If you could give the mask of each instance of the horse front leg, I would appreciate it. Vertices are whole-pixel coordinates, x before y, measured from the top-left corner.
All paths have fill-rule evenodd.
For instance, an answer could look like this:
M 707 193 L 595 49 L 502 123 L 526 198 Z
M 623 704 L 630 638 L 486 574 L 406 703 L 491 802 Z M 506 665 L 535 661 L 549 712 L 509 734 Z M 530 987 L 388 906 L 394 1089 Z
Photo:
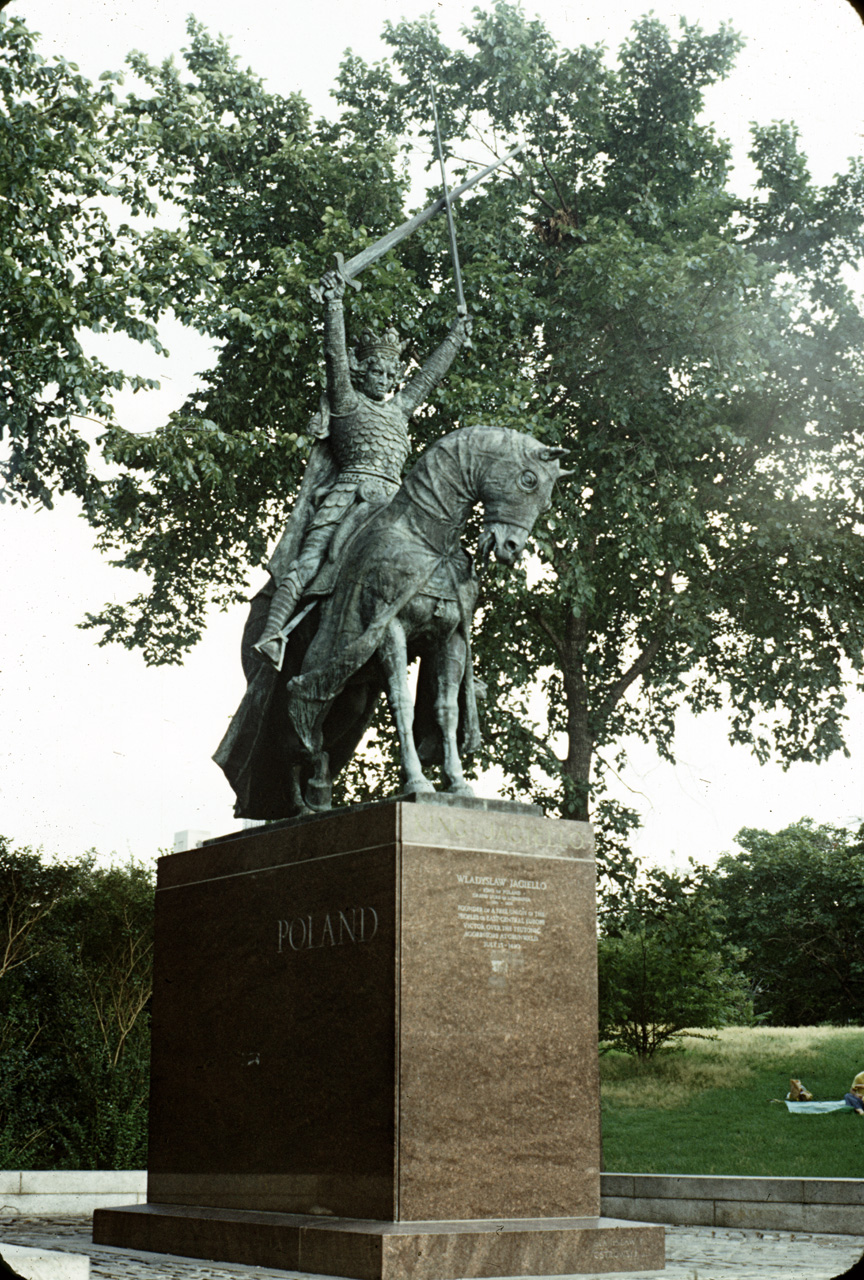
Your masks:
M 443 770 L 447 791 L 453 794 L 471 796 L 474 791 L 464 777 L 458 747 L 459 709 L 459 693 L 464 676 L 467 657 L 467 646 L 464 638 L 457 630 L 436 651 L 436 685 L 435 714 L 442 733 L 443 751 Z
M 312 773 L 306 785 L 305 796 L 305 806 L 315 812 L 330 810 L 332 803 L 332 782 L 328 752 L 322 749 L 312 755 Z
M 407 641 L 404 628 L 398 618 L 394 618 L 388 625 L 384 638 L 378 650 L 378 659 L 383 673 L 387 698 L 396 727 L 400 746 L 403 788 L 406 792 L 423 793 L 433 792 L 434 788 L 423 773 L 413 736 L 413 722 L 414 710 L 407 683 Z
M 332 804 L 332 780 L 328 752 L 324 746 L 323 724 L 328 708 L 322 710 L 311 727 L 302 754 L 302 763 L 292 770 L 291 785 L 292 799 L 296 800 L 295 787 L 297 792 L 301 792 L 301 777 L 304 772 L 308 775 L 300 798 L 300 811 L 322 812 L 330 809 Z

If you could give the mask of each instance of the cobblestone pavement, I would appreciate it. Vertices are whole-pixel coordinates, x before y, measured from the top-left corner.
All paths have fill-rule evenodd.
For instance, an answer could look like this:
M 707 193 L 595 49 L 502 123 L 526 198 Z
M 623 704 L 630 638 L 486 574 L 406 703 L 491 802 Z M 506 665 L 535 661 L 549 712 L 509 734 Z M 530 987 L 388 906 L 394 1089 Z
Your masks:
M 597 1280 L 681 1280 L 833 1280 L 862 1258 L 864 1251 L 864 1236 L 730 1230 L 693 1227 L 666 1227 L 667 1266 L 665 1270 L 597 1276 Z M 292 1280 L 303 1273 L 227 1264 L 218 1264 L 96 1245 L 92 1244 L 90 1217 L 16 1218 L 0 1223 L 0 1254 L 4 1242 L 88 1254 L 91 1260 L 91 1277 L 96 1280 L 233 1280 L 238 1278 Z

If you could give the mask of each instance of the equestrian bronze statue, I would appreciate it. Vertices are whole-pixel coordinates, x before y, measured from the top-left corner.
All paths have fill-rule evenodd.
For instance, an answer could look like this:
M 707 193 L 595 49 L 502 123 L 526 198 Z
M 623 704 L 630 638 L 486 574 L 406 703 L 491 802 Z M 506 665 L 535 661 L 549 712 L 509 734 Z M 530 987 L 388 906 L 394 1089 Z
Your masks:
M 386 693 L 399 736 L 404 794 L 432 791 L 423 767 L 440 762 L 448 792 L 471 795 L 462 771 L 461 752 L 476 750 L 479 740 L 471 650 L 471 622 L 478 591 L 477 569 L 490 555 L 509 566 L 520 556 L 535 520 L 549 505 L 563 450 L 545 447 L 532 437 L 505 428 L 476 426 L 455 431 L 426 449 L 392 499 L 367 505 L 339 549 L 301 593 L 299 621 L 287 637 L 279 672 L 256 648 L 270 612 L 264 596 L 255 597 L 244 637 L 244 662 L 250 687 L 216 756 L 236 791 L 238 816 L 270 819 L 330 808 L 332 778 L 347 764 L 365 732 L 382 689 Z M 473 508 L 482 506 L 484 524 L 474 561 L 459 537 Z M 416 707 L 408 694 L 407 667 L 420 658 Z
M 480 564 L 491 554 L 510 566 L 521 553 L 537 515 L 549 504 L 562 450 L 545 448 L 532 438 L 503 428 L 473 427 L 454 432 L 428 449 L 401 484 L 410 449 L 409 419 L 446 374 L 461 346 L 470 345 L 471 324 L 464 301 L 451 202 L 503 160 L 449 194 L 442 164 L 445 197 L 346 263 L 341 256 L 312 293 L 324 306 L 326 389 L 309 429 L 315 441 L 288 524 L 268 564 L 269 580 L 252 602 L 241 651 L 248 689 L 215 756 L 236 793 L 236 816 L 270 820 L 331 807 L 332 780 L 350 760 L 370 722 L 382 690 L 386 693 L 399 737 L 404 793 L 432 791 L 423 767 L 440 762 L 447 791 L 470 796 L 460 753 L 475 750 L 479 741 L 471 649 L 471 623 L 478 592 L 475 563 L 459 536 L 474 506 L 483 506 L 484 530 L 476 554 Z M 347 284 L 358 288 L 355 275 L 441 208 L 446 208 L 458 304 L 456 317 L 445 340 L 406 383 L 399 334 L 365 329 L 349 352 L 341 304 Z M 420 658 L 416 707 L 408 694 L 407 667 Z

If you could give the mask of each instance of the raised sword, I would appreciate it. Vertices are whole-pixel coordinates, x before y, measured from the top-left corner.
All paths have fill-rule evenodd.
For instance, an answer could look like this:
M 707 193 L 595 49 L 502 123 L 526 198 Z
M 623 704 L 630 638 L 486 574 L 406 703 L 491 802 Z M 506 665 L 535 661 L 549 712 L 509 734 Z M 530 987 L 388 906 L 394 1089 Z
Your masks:
M 423 210 L 347 261 L 341 253 L 335 255 L 335 266 L 338 273 L 357 290 L 360 286 L 355 278 L 368 266 L 379 259 L 447 206 L 447 197 L 442 195 Z M 524 150 L 524 144 L 520 144 L 504 156 L 475 174 L 449 193 L 449 203 L 453 202 L 492 173 Z
M 448 188 L 434 86 L 431 75 L 428 82 L 430 93 L 441 174 L 442 188 L 447 218 L 451 255 L 457 299 L 457 313 L 467 317 L 467 305 L 465 300 L 452 205 L 452 199 Z M 465 342 L 466 347 L 470 346 L 470 339 Z

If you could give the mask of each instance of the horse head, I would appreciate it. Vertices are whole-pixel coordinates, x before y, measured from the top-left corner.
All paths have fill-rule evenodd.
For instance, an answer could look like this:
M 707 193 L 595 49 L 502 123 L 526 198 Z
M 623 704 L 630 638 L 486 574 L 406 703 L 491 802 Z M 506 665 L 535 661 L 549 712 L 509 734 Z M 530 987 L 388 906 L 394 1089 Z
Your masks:
M 486 432 L 495 433 L 481 449 L 486 464 L 480 468 L 478 489 L 483 508 L 483 530 L 478 545 L 478 560 L 483 565 L 493 553 L 498 562 L 511 566 L 520 558 L 537 517 L 550 507 L 553 488 L 558 479 L 571 473 L 562 469 L 559 460 L 568 450 L 545 446 L 531 437 L 513 430 L 485 428 Z

